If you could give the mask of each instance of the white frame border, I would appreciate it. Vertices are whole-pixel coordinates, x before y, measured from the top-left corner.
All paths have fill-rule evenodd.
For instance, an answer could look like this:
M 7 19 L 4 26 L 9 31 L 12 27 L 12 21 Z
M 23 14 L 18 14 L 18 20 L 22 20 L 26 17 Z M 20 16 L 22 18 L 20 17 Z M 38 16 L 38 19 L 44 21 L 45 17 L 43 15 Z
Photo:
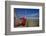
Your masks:
M 11 32 L 18 31 L 31 31 L 38 30 L 42 30 L 42 6 L 29 6 L 17 5 L 11 5 L 11 28 L 10 26 L 11 30 L 10 29 Z M 41 26 L 37 27 L 28 27 L 18 28 L 14 28 L 14 8 L 30 8 L 28 9 L 32 8 L 35 9 L 33 8 L 40 9 L 39 16 L 39 25 Z

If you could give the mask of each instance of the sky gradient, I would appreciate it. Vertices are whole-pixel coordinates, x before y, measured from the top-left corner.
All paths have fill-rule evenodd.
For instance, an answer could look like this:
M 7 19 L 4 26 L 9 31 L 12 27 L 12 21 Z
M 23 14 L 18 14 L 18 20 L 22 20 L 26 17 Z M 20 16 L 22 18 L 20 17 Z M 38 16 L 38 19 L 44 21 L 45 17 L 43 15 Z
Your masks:
M 25 16 L 29 19 L 33 18 L 37 19 L 36 18 L 38 19 L 39 15 L 39 9 L 28 9 L 24 8 L 26 9 L 22 8 L 14 8 L 14 14 L 17 15 L 15 16 L 19 18 Z

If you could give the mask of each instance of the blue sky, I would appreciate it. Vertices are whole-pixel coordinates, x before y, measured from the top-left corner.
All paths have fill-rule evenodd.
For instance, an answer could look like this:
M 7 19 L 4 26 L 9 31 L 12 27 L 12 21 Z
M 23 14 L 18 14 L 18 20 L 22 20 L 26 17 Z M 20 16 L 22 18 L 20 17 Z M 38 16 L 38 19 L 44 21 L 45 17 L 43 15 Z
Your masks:
M 14 11 L 17 17 L 27 16 L 25 17 L 29 18 L 28 17 L 30 18 L 33 17 L 31 18 L 36 17 L 36 19 L 39 15 L 39 9 L 28 9 L 24 8 L 26 9 L 22 8 L 14 8 Z

